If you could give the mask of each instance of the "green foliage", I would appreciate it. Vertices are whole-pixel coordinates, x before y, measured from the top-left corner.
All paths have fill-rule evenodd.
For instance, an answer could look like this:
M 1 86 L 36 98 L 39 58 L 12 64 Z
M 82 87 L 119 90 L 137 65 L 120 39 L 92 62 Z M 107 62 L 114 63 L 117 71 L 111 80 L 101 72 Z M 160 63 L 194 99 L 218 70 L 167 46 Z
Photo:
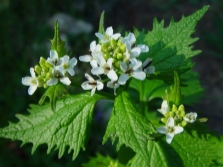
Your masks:
M 56 103 L 59 99 L 64 98 L 68 95 L 67 94 L 66 86 L 60 83 L 55 85 L 54 85 L 48 88 L 44 94 L 41 98 L 39 102 L 39 105 L 42 105 L 44 102 L 46 97 L 49 97 L 50 100 L 51 110 L 55 112 L 56 110 Z
M 214 153 L 215 157 L 211 166 L 212 167 L 218 167 L 223 166 L 223 136 L 218 137 L 216 136 L 212 136 L 211 139 L 212 144 L 213 142 L 213 146 L 215 151 Z
M 149 163 L 144 162 L 142 158 L 142 157 L 137 154 L 136 155 L 129 163 L 129 167 L 138 167 L 136 166 L 145 167 L 153 166 L 160 167 L 167 167 L 172 166 L 170 167 L 187 166 L 195 167 L 198 166 L 209 166 L 214 156 L 213 147 L 212 143 L 205 138 L 207 137 L 201 136 L 203 137 L 199 137 L 195 131 L 191 132 L 188 132 L 184 131 L 183 133 L 174 137 L 174 141 L 169 146 L 164 140 L 160 140 L 156 142 L 154 141 L 148 141 L 148 149 L 150 149 L 149 162 Z
M 51 43 L 51 48 L 52 50 L 56 50 L 58 54 L 58 57 L 62 57 L 62 56 L 66 55 L 66 50 L 65 41 L 61 40 L 60 36 L 60 32 L 59 25 L 58 21 L 56 22 L 55 23 L 55 28 L 54 26 L 55 30 L 54 37 L 51 41 L 50 39 Z
M 99 31 L 97 32 L 104 34 L 104 13 L 106 12 L 103 11 L 100 18 L 99 25 Z
M 106 132 L 103 139 L 103 144 L 107 141 L 109 137 L 111 138 L 113 143 L 114 143 L 115 139 L 118 138 L 117 149 L 118 151 L 122 144 L 124 144 L 129 147 L 133 149 L 136 153 L 140 154 L 145 161 L 149 163 L 148 158 L 149 150 L 145 149 L 147 148 L 148 135 L 154 132 L 154 128 L 150 122 L 146 118 L 141 115 L 134 103 L 129 96 L 127 92 L 123 92 L 117 96 L 115 100 L 114 107 L 114 108 L 107 127 Z
M 156 78 L 163 80 L 167 80 L 173 77 L 173 71 L 175 70 L 180 73 L 185 72 L 192 67 L 191 61 L 186 60 L 200 53 L 202 51 L 193 51 L 191 44 L 192 44 L 199 39 L 190 37 L 194 31 L 195 27 L 197 23 L 205 13 L 208 10 L 209 6 L 205 6 L 193 14 L 187 17 L 183 17 L 179 22 L 176 22 L 172 19 L 168 27 L 166 29 L 164 26 L 164 20 L 159 23 L 157 19 L 154 19 L 153 25 L 153 29 L 146 34 L 135 29 L 135 33 L 137 37 L 137 43 L 145 43 L 150 47 L 150 51 L 148 53 L 144 53 L 141 57 L 142 61 L 149 57 L 153 59 L 153 64 L 156 69 Z
M 69 154 L 73 149 L 73 159 L 75 159 L 79 152 L 81 148 L 85 150 L 85 145 L 87 141 L 91 123 L 92 119 L 94 105 L 96 101 L 103 97 L 96 95 L 92 97 L 88 94 L 83 94 L 75 96 L 68 96 L 65 101 L 59 101 L 57 105 L 57 112 L 52 112 L 50 105 L 48 104 L 42 106 L 32 105 L 28 112 L 31 114 L 27 116 L 23 115 L 17 115 L 20 121 L 17 123 L 10 123 L 8 127 L 0 129 L 0 137 L 8 138 L 14 140 L 20 140 L 24 143 L 22 145 L 29 143 L 33 144 L 32 154 L 40 144 L 48 144 L 48 153 L 53 149 L 59 150 L 59 158 L 63 155 L 67 146 L 69 146 Z
M 96 154 L 98 155 L 96 157 L 92 157 L 88 163 L 82 164 L 83 167 L 124 167 L 124 165 L 123 165 L 117 161 L 108 156 L 104 156 L 100 154 Z

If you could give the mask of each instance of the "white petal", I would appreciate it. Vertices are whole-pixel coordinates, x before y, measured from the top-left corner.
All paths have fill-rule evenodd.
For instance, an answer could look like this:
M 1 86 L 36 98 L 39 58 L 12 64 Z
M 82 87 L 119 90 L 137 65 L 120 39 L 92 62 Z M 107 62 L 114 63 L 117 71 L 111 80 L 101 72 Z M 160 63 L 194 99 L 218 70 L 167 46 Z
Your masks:
M 135 35 L 133 33 L 129 33 L 128 35 L 128 39 L 131 44 L 132 45 L 136 40 Z
M 102 82 L 98 81 L 97 82 L 97 90 L 102 90 L 104 86 L 104 84 Z
M 132 56 L 137 57 L 140 55 L 141 51 L 141 49 L 137 47 L 136 47 L 131 50 Z
M 31 80 L 34 78 L 30 77 L 25 77 L 23 78 L 22 79 L 22 84 L 26 86 L 30 86 L 31 84 Z
M 63 63 L 68 64 L 69 62 L 70 57 L 67 55 L 65 55 L 62 60 Z
M 151 60 L 152 59 L 148 58 L 143 62 L 142 67 L 144 67 L 148 65 L 148 64 Z
M 161 103 L 161 108 L 164 109 L 168 109 L 168 104 L 167 100 L 163 100 L 162 105 Z
M 139 47 L 141 50 L 141 52 L 148 52 L 149 50 L 148 46 L 143 44 L 141 44 L 136 47 Z
M 115 33 L 117 34 L 112 35 L 112 37 L 115 41 L 116 40 L 122 35 L 119 33 Z
M 147 74 L 153 74 L 155 71 L 155 67 L 154 66 L 150 66 L 143 71 Z
M 91 90 L 94 86 L 89 84 L 89 82 L 88 81 L 84 81 L 86 82 L 82 83 L 81 87 L 85 90 Z
M 35 73 L 34 68 L 30 68 L 30 72 L 32 77 L 35 78 Z
M 103 56 L 102 55 L 98 55 L 96 58 L 97 61 L 100 66 L 102 66 L 106 64 L 106 62 Z
M 99 33 L 95 33 L 96 36 L 101 40 L 105 40 L 105 38 L 103 34 Z
M 67 70 L 70 75 L 73 76 L 74 76 L 75 72 L 72 68 L 70 68 Z
M 114 82 L 113 81 L 109 81 L 108 83 L 107 81 L 107 87 L 112 88 L 114 88 Z
M 120 69 L 121 67 L 122 71 L 126 72 L 128 69 L 128 67 L 126 63 L 125 62 L 121 62 L 120 65 Z
M 158 133 L 165 134 L 167 133 L 167 127 L 166 126 L 163 126 L 159 127 L 156 129 Z
M 92 60 L 91 62 L 90 60 L 90 63 L 93 69 L 94 68 L 98 67 L 97 61 L 96 60 Z
M 56 78 L 52 78 L 48 80 L 46 84 L 49 86 L 56 85 L 58 83 L 58 79 Z
M 163 115 L 165 115 L 167 111 L 168 110 L 162 109 L 157 109 L 157 111 L 161 113 Z
M 133 72 L 132 75 L 135 79 L 142 80 L 144 80 L 146 77 L 146 75 L 143 71 L 137 70 Z
M 105 33 L 110 37 L 113 35 L 113 31 L 112 27 L 109 27 L 107 28 Z
M 174 127 L 174 120 L 171 116 L 167 121 L 167 124 L 165 124 L 169 127 Z
M 183 127 L 179 126 L 175 126 L 174 129 L 174 134 L 178 134 L 182 132 L 183 132 L 184 128 L 183 130 Z
M 172 142 L 174 135 L 173 133 L 169 133 L 167 134 L 166 135 L 166 142 L 169 144 Z
M 129 41 L 127 41 L 125 42 L 126 48 L 127 51 L 131 51 L 131 45 Z
M 120 75 L 118 82 L 120 85 L 124 85 L 129 78 L 129 75 L 123 73 L 122 75 L 121 73 L 121 77 Z
M 53 60 L 58 59 L 58 53 L 54 50 L 50 50 L 50 58 Z
M 101 50 L 101 45 L 97 44 L 95 50 L 96 52 L 100 52 Z
M 139 61 L 135 58 L 131 58 L 129 59 L 132 65 L 135 66 L 138 62 Z
M 107 63 L 111 69 L 112 66 L 113 58 L 109 58 L 107 61 Z
M 115 71 L 114 70 L 110 70 L 107 75 L 109 79 L 113 80 L 111 81 L 115 81 L 119 78 L 118 77 Z
M 82 55 L 84 56 L 80 56 L 79 59 L 80 61 L 85 62 L 89 62 L 93 59 L 92 56 L 88 55 Z
M 64 84 L 65 85 L 70 85 L 71 82 L 68 77 L 64 77 L 60 79 L 60 82 Z
M 93 68 L 91 71 L 92 74 L 95 75 L 99 75 L 104 74 L 104 69 L 101 67 L 96 67 L 97 68 Z
M 90 75 L 86 73 L 85 76 L 88 80 L 88 81 L 93 82 L 95 81 Z
M 93 96 L 96 90 L 96 87 L 94 87 L 91 91 L 91 96 Z
M 69 65 L 72 67 L 74 67 L 77 63 L 77 59 L 75 57 L 73 58 L 69 61 Z
M 133 63 L 130 64 L 130 68 L 131 66 L 133 70 L 135 70 L 139 68 L 140 66 L 141 68 L 142 62 L 138 60 L 137 59 L 137 63 L 133 64 Z
M 31 85 L 28 90 L 28 94 L 31 95 L 36 91 L 37 87 L 37 85 Z
M 90 44 L 90 49 L 92 53 L 96 48 L 96 41 L 92 41 Z

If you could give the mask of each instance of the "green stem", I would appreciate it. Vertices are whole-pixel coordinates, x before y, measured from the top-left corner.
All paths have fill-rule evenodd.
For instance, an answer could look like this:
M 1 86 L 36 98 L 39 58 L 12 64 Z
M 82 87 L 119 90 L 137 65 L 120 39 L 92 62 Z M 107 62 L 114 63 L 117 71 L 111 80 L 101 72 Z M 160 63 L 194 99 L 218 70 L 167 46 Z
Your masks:
M 147 110 L 147 107 L 146 100 L 145 100 L 143 95 L 145 94 L 143 94 L 144 82 L 142 81 L 140 81 L 140 86 L 139 84 L 140 88 L 139 91 L 140 103 L 141 111 L 145 114 Z

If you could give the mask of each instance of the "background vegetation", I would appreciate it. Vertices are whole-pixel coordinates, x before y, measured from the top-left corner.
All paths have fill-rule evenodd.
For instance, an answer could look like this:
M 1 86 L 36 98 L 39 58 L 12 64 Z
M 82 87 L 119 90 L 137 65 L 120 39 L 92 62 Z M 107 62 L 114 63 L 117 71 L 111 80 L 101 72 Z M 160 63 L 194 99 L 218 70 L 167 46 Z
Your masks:
M 16 122 L 15 113 L 26 114 L 29 103 L 37 103 L 44 90 L 39 89 L 33 96 L 29 96 L 27 92 L 27 88 L 21 84 L 21 78 L 29 75 L 29 68 L 37 64 L 40 56 L 49 57 L 49 39 L 53 39 L 53 34 L 52 19 L 55 14 L 62 13 L 70 17 L 61 24 L 62 31 L 67 40 L 68 48 L 72 53 L 72 56 L 76 57 L 87 52 L 90 42 L 96 39 L 94 34 L 98 29 L 98 23 L 101 12 L 105 9 L 105 26 L 112 26 L 116 30 L 120 30 L 123 34 L 126 29 L 132 31 L 134 26 L 141 29 L 151 30 L 153 18 L 164 19 L 167 26 L 172 16 L 176 21 L 180 19 L 182 15 L 189 15 L 205 5 L 210 5 L 210 9 L 198 24 L 196 31 L 194 36 L 199 37 L 199 41 L 195 43 L 195 49 L 199 49 L 203 52 L 194 59 L 195 65 L 194 70 L 200 74 L 201 83 L 204 88 L 204 95 L 201 102 L 190 108 L 193 111 L 197 111 L 200 116 L 209 117 L 208 126 L 219 134 L 223 134 L 222 123 L 223 118 L 222 114 L 223 110 L 223 41 L 223 2 L 220 0 L 202 0 L 196 1 L 190 0 L 186 1 L 180 0 L 139 0 L 135 1 L 123 0 L 97 0 L 93 1 L 89 0 L 76 0 L 56 1 L 38 0 L 29 1 L 19 0 L 15 1 L 5 0 L 0 0 L 0 37 L 1 41 L 0 48 L 0 56 L 1 54 L 0 66 L 0 127 L 8 126 L 8 121 Z M 109 104 L 105 105 L 99 102 L 95 114 L 95 118 L 92 127 L 91 137 L 86 151 L 81 153 L 75 161 L 71 161 L 71 156 L 67 154 L 60 159 L 57 158 L 57 151 L 53 152 L 48 155 L 46 153 L 46 146 L 39 147 L 35 153 L 31 156 L 31 145 L 26 145 L 20 148 L 21 141 L 12 141 L 4 139 L 0 139 L 0 166 L 4 167 L 43 166 L 53 167 L 78 166 L 83 162 L 88 161 L 90 156 L 95 156 L 97 151 L 103 154 L 107 154 L 116 158 L 115 149 L 111 144 L 101 145 L 102 138 L 104 134 L 110 112 Z M 76 23 L 81 20 L 88 23 L 89 32 L 84 32 Z M 80 73 L 87 68 L 80 63 L 76 71 Z

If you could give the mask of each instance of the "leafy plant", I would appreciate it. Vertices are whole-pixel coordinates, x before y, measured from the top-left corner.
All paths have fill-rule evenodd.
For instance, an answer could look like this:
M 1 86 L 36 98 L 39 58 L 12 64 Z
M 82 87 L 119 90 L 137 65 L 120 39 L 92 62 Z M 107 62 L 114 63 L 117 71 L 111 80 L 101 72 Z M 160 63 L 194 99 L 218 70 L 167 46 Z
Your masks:
M 201 97 L 203 89 L 200 84 L 196 73 L 191 70 L 193 66 L 190 58 L 202 52 L 192 50 L 192 44 L 199 39 L 191 37 L 197 23 L 208 9 L 207 5 L 190 16 L 184 17 L 177 23 L 172 19 L 168 27 L 164 28 L 164 21 L 159 22 L 155 18 L 152 30 L 147 32 L 134 29 L 134 33 L 130 32 L 123 38 L 120 33 L 113 33 L 112 27 L 104 28 L 104 12 L 102 14 L 99 26 L 99 32 L 95 34 L 98 38 L 98 43 L 92 41 L 90 45 L 90 54 L 80 56 L 79 60 L 83 62 L 89 62 L 92 68 L 91 72 L 94 76 L 84 73 L 87 80 L 83 83 L 71 82 L 70 78 L 75 75 L 74 67 L 78 63 L 76 58 L 71 59 L 66 50 L 65 42 L 60 39 L 59 23 L 55 22 L 55 34 L 51 44 L 50 58 L 40 58 L 39 64 L 30 69 L 31 77 L 22 77 L 22 83 L 29 87 L 28 92 L 31 96 L 39 87 L 44 87 L 46 91 L 40 100 L 38 105 L 30 105 L 29 115 L 16 115 L 20 122 L 14 123 L 10 122 L 8 127 L 0 128 L 0 137 L 8 138 L 14 140 L 21 140 L 23 145 L 27 143 L 33 143 L 32 154 L 40 144 L 48 144 L 47 154 L 55 149 L 59 151 L 58 158 L 62 157 L 67 147 L 70 154 L 73 150 L 73 160 L 77 157 L 81 149 L 85 150 L 91 129 L 95 103 L 100 100 L 114 100 L 114 105 L 103 140 L 103 145 L 109 138 L 119 151 L 123 144 L 134 152 L 134 158 L 129 155 L 127 164 L 122 164 L 115 160 L 98 154 L 96 158 L 92 158 L 90 162 L 83 166 L 129 166 L 134 167 L 143 166 L 211 166 L 222 165 L 221 154 L 222 137 L 219 138 L 202 126 L 207 119 L 201 118 L 194 112 L 187 112 L 185 104 L 192 105 Z M 67 89 L 71 84 L 75 90 L 80 89 L 80 85 L 85 90 L 91 90 L 91 93 L 87 92 L 69 96 Z M 163 99 L 161 108 L 154 112 L 150 105 L 155 98 Z M 111 91 L 104 88 L 107 82 L 107 87 L 115 90 Z M 50 100 L 49 104 L 45 101 L 47 96 Z M 217 155 L 213 154 L 217 151 Z

